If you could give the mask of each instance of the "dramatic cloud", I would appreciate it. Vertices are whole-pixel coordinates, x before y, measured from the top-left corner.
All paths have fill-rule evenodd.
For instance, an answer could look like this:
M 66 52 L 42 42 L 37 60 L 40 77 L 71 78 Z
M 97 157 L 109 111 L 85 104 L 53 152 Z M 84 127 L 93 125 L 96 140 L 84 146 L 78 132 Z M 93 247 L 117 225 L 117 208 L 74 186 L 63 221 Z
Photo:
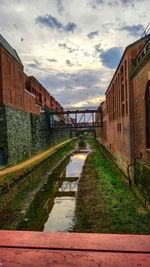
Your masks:
M 64 26 L 64 30 L 67 32 L 74 32 L 75 28 L 76 30 L 77 25 L 75 23 L 69 22 Z
M 80 50 L 77 48 L 73 48 L 66 45 L 68 44 L 64 43 L 59 43 L 58 46 L 63 49 L 65 49 L 69 52 L 67 53 L 72 53 Z
M 96 53 L 99 53 L 103 51 L 101 47 L 101 44 L 97 44 L 96 46 L 95 44 L 95 49 Z
M 100 86 L 101 78 L 102 80 L 105 76 L 105 71 L 100 78 L 99 71 L 86 70 L 87 71 L 83 70 L 84 71 L 69 73 L 51 73 L 48 75 L 40 78 L 40 81 L 45 87 L 50 89 L 50 91 L 53 89 L 52 93 L 56 98 L 59 102 L 61 100 L 65 106 L 89 106 L 98 105 L 99 101 L 104 99 L 103 95 L 105 90 L 104 90 L 103 86 Z M 80 93 L 80 98 L 79 96 Z
M 135 37 L 140 37 L 144 31 L 144 28 L 142 24 L 139 24 L 135 25 L 129 25 L 123 26 L 119 29 L 122 30 L 127 31 L 129 34 Z
M 41 63 L 40 63 L 36 60 L 34 58 L 33 62 L 34 60 L 34 63 L 31 63 L 27 64 L 27 66 L 32 68 L 39 69 L 41 65 Z
M 105 3 L 105 1 L 103 0 L 91 0 L 89 3 L 89 4 L 92 8 L 96 9 L 97 7 L 98 6 Z
M 121 58 L 122 52 L 122 51 L 121 47 L 113 47 L 107 50 L 102 52 L 99 56 L 104 66 L 108 68 L 112 69 L 116 68 Z
M 74 32 L 75 28 L 76 30 L 77 25 L 75 23 L 69 22 L 65 25 L 62 23 L 55 17 L 49 14 L 48 14 L 44 16 L 38 16 L 36 19 L 36 23 L 42 26 L 44 26 L 55 29 L 59 30 L 63 30 L 67 32 Z
M 91 0 L 90 2 L 89 0 L 89 5 L 94 9 L 95 9 L 102 6 L 103 5 L 107 5 L 113 7 L 121 5 L 125 7 L 132 6 L 132 7 L 137 3 L 141 1 L 144 1 L 142 0 L 110 0 L 112 1 L 108 0 Z
M 46 59 L 50 62 L 57 62 L 57 60 L 53 58 L 51 59 Z
M 64 8 L 61 0 L 56 0 L 58 12 L 61 16 L 64 11 Z
M 66 49 L 68 48 L 66 44 L 64 43 L 60 43 L 57 45 L 61 48 Z
M 99 101 L 104 98 L 104 93 L 108 86 L 116 67 L 125 48 L 139 38 L 143 30 L 147 26 L 149 19 L 149 0 L 50 0 L 9 0 L 0 0 L 0 32 L 3 36 L 12 46 L 17 52 L 24 66 L 24 70 L 27 75 L 35 76 L 63 106 L 66 105 L 99 105 Z
M 99 31 L 94 31 L 92 32 L 91 32 L 88 34 L 87 35 L 88 38 L 91 39 L 92 39 L 98 35 Z
M 132 5 L 130 6 L 134 6 L 136 3 L 137 2 L 141 2 L 144 0 L 118 0 L 118 3 L 120 3 L 125 6 Z
M 68 65 L 70 67 L 74 66 L 73 62 L 72 64 L 70 60 L 66 60 L 66 65 Z

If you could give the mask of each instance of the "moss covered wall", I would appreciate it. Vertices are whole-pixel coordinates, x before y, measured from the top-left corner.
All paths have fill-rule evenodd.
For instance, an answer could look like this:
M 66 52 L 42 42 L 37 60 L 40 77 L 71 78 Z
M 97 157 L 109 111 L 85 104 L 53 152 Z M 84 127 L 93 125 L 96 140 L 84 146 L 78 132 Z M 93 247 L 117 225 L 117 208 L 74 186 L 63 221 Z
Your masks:
M 17 109 L 6 106 L 0 106 L 0 148 L 4 149 L 5 158 L 8 165 L 13 165 L 23 160 L 28 158 L 32 155 L 45 150 L 52 145 L 57 143 L 69 137 L 69 131 L 63 131 L 51 129 L 49 121 L 50 113 L 46 111 L 41 116 L 33 114 Z
M 50 124 L 49 121 L 49 117 L 52 115 L 47 111 L 40 116 L 32 114 L 31 115 L 31 122 L 32 140 L 32 153 L 34 154 L 39 151 L 45 150 L 46 149 L 50 146 L 56 144 L 61 141 L 69 137 L 70 135 L 70 131 L 64 130 L 57 130 L 52 129 Z
M 44 115 L 40 116 L 32 114 L 30 114 L 31 127 L 32 145 L 32 154 L 34 154 L 47 148 L 47 144 L 46 139 L 47 134 L 45 121 L 45 117 Z
M 5 106 L 0 106 L 0 149 L 3 149 L 4 151 L 4 156 L 5 154 L 4 161 L 5 163 L 7 160 L 8 149 L 7 138 L 7 130 L 6 115 L 6 111 Z
M 7 132 L 8 152 L 8 164 L 11 165 L 23 160 L 24 159 L 28 158 L 31 154 L 32 138 L 31 134 L 31 130 L 30 113 L 28 113 L 24 111 L 8 107 L 6 107 L 7 128 Z

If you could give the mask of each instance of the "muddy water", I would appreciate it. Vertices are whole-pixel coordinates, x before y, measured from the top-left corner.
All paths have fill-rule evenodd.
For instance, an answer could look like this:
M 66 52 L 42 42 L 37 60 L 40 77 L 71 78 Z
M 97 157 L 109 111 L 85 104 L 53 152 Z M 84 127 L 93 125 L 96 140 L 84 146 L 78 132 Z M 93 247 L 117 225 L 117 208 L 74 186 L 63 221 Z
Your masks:
M 19 226 L 18 229 L 27 230 L 52 231 L 64 232 L 72 230 L 75 212 L 77 190 L 80 177 L 85 160 L 90 151 L 87 150 L 81 150 L 73 154 L 67 161 L 61 172 L 55 173 L 53 177 L 49 177 L 48 181 L 41 190 L 35 197 L 35 199 L 32 204 L 24 219 Z

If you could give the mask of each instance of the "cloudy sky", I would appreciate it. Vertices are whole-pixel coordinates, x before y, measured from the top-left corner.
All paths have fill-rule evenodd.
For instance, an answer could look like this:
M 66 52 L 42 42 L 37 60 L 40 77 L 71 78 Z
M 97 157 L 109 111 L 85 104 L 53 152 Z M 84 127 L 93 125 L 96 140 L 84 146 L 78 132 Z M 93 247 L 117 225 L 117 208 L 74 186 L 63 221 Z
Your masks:
M 97 106 L 104 98 L 104 94 L 111 79 L 117 65 L 126 46 L 139 38 L 142 34 L 149 21 L 149 0 L 51 0 L 0 0 L 0 32 L 3 36 L 17 51 L 23 63 L 25 72 L 29 75 L 34 75 L 63 106 Z

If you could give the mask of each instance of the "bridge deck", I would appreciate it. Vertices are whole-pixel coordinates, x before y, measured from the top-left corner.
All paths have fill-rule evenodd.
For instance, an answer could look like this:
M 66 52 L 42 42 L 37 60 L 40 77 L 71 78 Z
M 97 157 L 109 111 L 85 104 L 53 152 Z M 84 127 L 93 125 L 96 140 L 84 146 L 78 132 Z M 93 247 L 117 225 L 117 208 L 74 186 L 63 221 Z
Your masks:
M 150 267 L 150 236 L 146 235 L 138 235 L 94 234 L 72 233 L 52 233 L 30 232 L 8 231 L 1 230 L 0 233 L 0 266 L 8 267 L 29 266 L 35 267 L 56 266 L 66 267 L 70 266 L 79 267 L 93 267 L 97 266 L 106 267 L 136 267 L 134 266 L 146 267 Z

